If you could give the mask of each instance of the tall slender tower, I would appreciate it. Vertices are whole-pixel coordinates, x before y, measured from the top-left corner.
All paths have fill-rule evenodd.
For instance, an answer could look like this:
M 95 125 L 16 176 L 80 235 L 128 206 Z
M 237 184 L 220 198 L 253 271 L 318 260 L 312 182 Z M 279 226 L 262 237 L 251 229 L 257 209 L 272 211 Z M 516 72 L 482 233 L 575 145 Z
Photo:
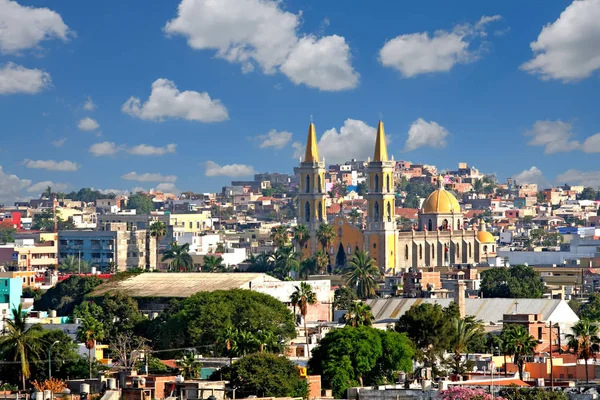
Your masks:
M 394 161 L 388 160 L 388 155 L 383 122 L 379 121 L 373 161 L 369 162 L 367 170 L 369 182 L 369 191 L 367 195 L 368 203 L 368 211 L 367 228 L 365 232 L 366 239 L 365 244 L 369 253 L 376 261 L 381 271 L 387 274 L 395 273 L 396 257 L 396 245 L 397 241 L 396 234 L 394 183 L 393 179 Z
M 317 249 L 316 233 L 320 225 L 326 222 L 326 206 L 325 201 L 326 197 L 325 184 L 325 161 L 319 159 L 316 134 L 314 125 L 311 121 L 309 127 L 305 155 L 296 171 L 300 176 L 300 188 L 298 196 L 298 223 L 307 225 L 310 235 L 310 240 L 307 248 L 302 249 L 302 253 L 312 255 Z

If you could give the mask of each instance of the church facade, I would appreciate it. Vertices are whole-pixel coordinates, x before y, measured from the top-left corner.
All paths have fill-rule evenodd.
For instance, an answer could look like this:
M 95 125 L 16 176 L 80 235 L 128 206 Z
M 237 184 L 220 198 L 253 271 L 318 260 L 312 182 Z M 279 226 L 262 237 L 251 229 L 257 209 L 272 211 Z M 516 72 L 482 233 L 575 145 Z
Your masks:
M 418 228 L 407 232 L 398 230 L 395 213 L 395 186 L 393 180 L 394 160 L 388 158 L 383 121 L 378 126 L 373 160 L 369 160 L 367 171 L 368 179 L 368 209 L 365 227 L 355 225 L 343 217 L 337 217 L 330 223 L 335 227 L 336 237 L 330 248 L 326 250 L 334 259 L 341 245 L 349 259 L 357 247 L 368 252 L 384 274 L 392 275 L 409 269 L 467 263 L 480 263 L 495 255 L 496 245 L 493 235 L 486 231 L 484 223 L 478 231 L 464 228 L 464 217 L 458 202 L 452 193 L 446 190 L 439 178 L 439 188 L 429 195 L 423 203 L 418 215 Z M 305 255 L 312 254 L 320 248 L 316 238 L 316 232 L 321 224 L 326 223 L 325 160 L 319 160 L 317 142 L 314 124 L 310 123 L 305 155 L 297 170 L 300 174 L 301 183 L 298 198 L 298 223 L 305 224 L 310 231 L 311 239 L 303 251 Z

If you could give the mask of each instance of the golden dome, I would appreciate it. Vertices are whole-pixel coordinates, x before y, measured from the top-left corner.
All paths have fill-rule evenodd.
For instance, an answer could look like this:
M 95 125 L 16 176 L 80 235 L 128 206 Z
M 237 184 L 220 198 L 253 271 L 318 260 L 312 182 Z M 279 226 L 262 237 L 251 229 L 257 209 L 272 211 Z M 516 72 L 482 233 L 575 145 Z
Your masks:
M 496 241 L 494 237 L 490 232 L 484 231 L 479 231 L 477 234 L 477 238 L 479 242 L 484 243 L 495 243 Z
M 448 213 L 460 213 L 461 209 L 459 204 L 457 200 L 452 193 L 449 192 L 442 188 L 440 188 L 431 193 L 424 202 L 422 206 L 422 213 L 427 214 Z

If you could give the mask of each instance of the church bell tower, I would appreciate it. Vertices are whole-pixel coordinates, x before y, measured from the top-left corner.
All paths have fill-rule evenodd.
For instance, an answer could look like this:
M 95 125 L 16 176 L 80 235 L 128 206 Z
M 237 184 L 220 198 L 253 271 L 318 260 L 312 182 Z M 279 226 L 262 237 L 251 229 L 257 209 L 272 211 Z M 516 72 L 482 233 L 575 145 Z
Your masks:
M 383 122 L 379 120 L 374 156 L 373 160 L 369 162 L 367 169 L 369 184 L 367 197 L 368 203 L 368 211 L 367 228 L 365 232 L 366 239 L 365 244 L 372 258 L 376 259 L 377 265 L 384 274 L 395 274 L 396 246 L 395 192 L 393 176 L 394 166 L 394 160 L 388 160 L 388 155 Z
M 305 155 L 296 171 L 300 176 L 300 181 L 298 197 L 298 224 L 303 224 L 307 226 L 310 234 L 310 239 L 306 249 L 302 249 L 302 253 L 310 255 L 317 251 L 317 246 L 316 233 L 320 225 L 326 222 L 326 206 L 325 202 L 326 198 L 325 183 L 325 161 L 319 159 L 316 134 L 314 125 L 311 121 L 309 127 Z

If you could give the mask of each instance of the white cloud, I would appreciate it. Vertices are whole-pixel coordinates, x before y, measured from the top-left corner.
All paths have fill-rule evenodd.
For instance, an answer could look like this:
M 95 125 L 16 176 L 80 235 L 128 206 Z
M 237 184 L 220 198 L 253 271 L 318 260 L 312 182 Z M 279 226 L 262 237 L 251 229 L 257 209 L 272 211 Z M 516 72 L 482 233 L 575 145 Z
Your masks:
M 205 166 L 205 176 L 211 176 L 209 177 L 220 176 L 237 177 L 242 176 L 246 176 L 253 175 L 255 172 L 254 168 L 250 166 L 241 164 L 234 164 L 221 166 L 213 161 L 206 161 Z
M 146 156 L 158 156 L 163 155 L 169 153 L 175 153 L 177 145 L 175 144 L 168 144 L 164 147 L 155 147 L 150 145 L 144 144 L 140 144 L 132 147 L 127 150 L 130 154 Z
M 319 154 L 321 158 L 325 158 L 327 163 L 334 163 L 343 162 L 353 158 L 364 160 L 373 155 L 375 145 L 376 133 L 376 128 L 368 125 L 364 121 L 349 119 L 345 120 L 343 125 L 338 132 L 335 127 L 324 132 L 318 142 Z M 301 142 L 297 142 L 293 144 L 294 152 L 294 158 L 303 157 L 305 149 Z
M 358 82 L 358 74 L 354 72 L 350 64 L 350 50 L 342 36 L 328 36 L 320 38 L 299 35 L 298 30 L 300 23 L 301 13 L 295 14 L 281 9 L 282 3 L 276 0 L 230 0 L 208 1 L 182 0 L 178 8 L 178 16 L 167 23 L 164 29 L 169 34 L 177 34 L 186 36 L 189 47 L 200 50 L 214 49 L 218 57 L 233 63 L 241 64 L 243 73 L 253 72 L 255 63 L 266 74 L 276 73 L 279 68 L 295 83 L 332 91 L 354 88 Z
M 4 67 L 0 67 L 0 95 L 16 94 L 17 93 L 34 94 L 38 93 L 51 85 L 51 78 L 48 73 L 38 69 L 29 69 L 19 65 L 9 62 Z M 2 31 L 0 22 L 0 35 Z
M 88 96 L 83 106 L 83 109 L 87 111 L 93 111 L 95 110 L 97 106 L 96 105 L 93 101 L 91 97 L 92 96 Z
M 591 76 L 593 72 L 600 69 L 600 18 L 600 0 L 575 0 L 563 11 L 557 20 L 543 27 L 536 41 L 530 44 L 534 57 L 522 65 L 521 69 L 533 74 L 539 75 L 543 79 L 555 79 L 565 81 L 577 81 Z
M 176 187 L 174 183 L 161 183 L 156 186 L 155 190 L 160 191 L 166 193 L 178 193 L 179 191 Z
M 550 185 L 547 179 L 543 175 L 542 171 L 537 168 L 536 166 L 532 166 L 530 169 L 522 171 L 513 177 L 516 183 L 521 184 L 527 184 L 525 183 L 533 184 L 537 184 L 539 189 L 543 189 L 549 187 Z
M 404 148 L 405 151 L 411 151 L 421 147 L 445 148 L 447 144 L 446 139 L 449 133 L 448 130 L 434 121 L 428 122 L 420 118 L 412 123 L 409 129 L 408 136 Z
M 173 183 L 177 181 L 177 176 L 171 175 L 162 175 L 158 173 L 149 173 L 139 174 L 136 172 L 131 172 L 122 176 L 123 179 L 136 181 L 141 182 L 156 182 Z
M 600 133 L 596 133 L 585 140 L 581 147 L 582 150 L 587 153 L 596 153 L 600 152 Z
M 148 100 L 143 105 L 138 97 L 131 97 L 122 105 L 122 112 L 141 119 L 148 120 L 161 121 L 167 118 L 180 118 L 193 121 L 208 122 L 217 122 L 229 119 L 226 107 L 222 104 L 220 100 L 212 100 L 207 92 L 184 91 L 180 92 L 173 81 L 160 78 L 155 81 L 152 85 L 152 91 Z
M 121 146 L 117 146 L 114 142 L 102 142 L 100 143 L 96 143 L 91 146 L 88 150 L 95 156 L 107 156 L 114 155 L 122 149 Z
M 39 8 L 23 6 L 19 5 L 16 1 L 4 0 L 0 0 L 0 51 L 7 53 L 17 52 L 25 49 L 37 47 L 41 41 L 56 38 L 67 40 L 70 32 L 59 14 L 47 8 Z
M 261 141 L 259 148 L 267 148 L 271 147 L 277 149 L 282 149 L 288 144 L 292 137 L 292 133 L 285 131 L 277 132 L 274 128 L 266 134 L 257 136 L 257 139 Z
M 393 68 L 399 71 L 403 77 L 408 78 L 421 74 L 449 71 L 456 64 L 467 64 L 478 59 L 484 46 L 474 49 L 471 46 L 475 38 L 486 36 L 485 25 L 502 18 L 498 15 L 494 16 L 483 16 L 475 25 L 467 24 L 455 26 L 452 31 L 438 30 L 431 36 L 428 32 L 405 34 L 400 35 L 386 42 L 379 52 L 379 61 L 384 66 Z
M 359 74 L 352 69 L 350 49 L 344 38 L 336 35 L 332 35 L 318 39 L 312 35 L 301 38 L 281 67 L 281 71 L 295 84 L 302 84 L 325 91 L 337 91 L 351 89 L 357 87 L 359 82 Z
M 63 146 L 67 139 L 67 138 L 62 137 L 64 138 L 62 138 L 52 141 L 52 145 L 55 147 L 61 147 Z
M 532 146 L 543 146 L 545 154 L 551 154 L 559 152 L 568 152 L 580 148 L 580 142 L 571 139 L 573 135 L 572 130 L 572 124 L 564 122 L 560 120 L 553 121 L 545 120 L 543 121 L 536 121 L 531 129 L 525 132 L 525 136 L 532 136 L 531 140 L 528 144 Z
M 79 169 L 79 165 L 71 161 L 65 160 L 61 161 L 49 160 L 33 160 L 25 159 L 24 164 L 29 168 L 42 169 L 46 169 L 52 171 L 76 171 Z
M 64 183 L 58 183 L 51 181 L 44 181 L 31 185 L 31 186 L 27 188 L 27 192 L 32 193 L 40 193 L 44 191 L 47 187 L 51 187 L 54 192 L 62 191 L 68 188 L 69 185 Z
M 78 124 L 78 128 L 83 131 L 93 131 L 99 128 L 99 124 L 93 119 L 89 117 L 84 117 L 86 118 L 81 119 Z
M 595 188 L 600 188 L 600 171 L 591 171 L 585 172 L 574 169 L 569 169 L 563 173 L 558 175 L 555 180 L 557 184 L 561 185 L 566 183 L 571 184 L 587 186 Z
M 21 179 L 15 175 L 12 175 L 5 173 L 2 166 L 0 166 L 0 204 L 4 204 L 7 205 L 16 200 L 19 199 L 20 191 L 31 185 L 31 180 Z

